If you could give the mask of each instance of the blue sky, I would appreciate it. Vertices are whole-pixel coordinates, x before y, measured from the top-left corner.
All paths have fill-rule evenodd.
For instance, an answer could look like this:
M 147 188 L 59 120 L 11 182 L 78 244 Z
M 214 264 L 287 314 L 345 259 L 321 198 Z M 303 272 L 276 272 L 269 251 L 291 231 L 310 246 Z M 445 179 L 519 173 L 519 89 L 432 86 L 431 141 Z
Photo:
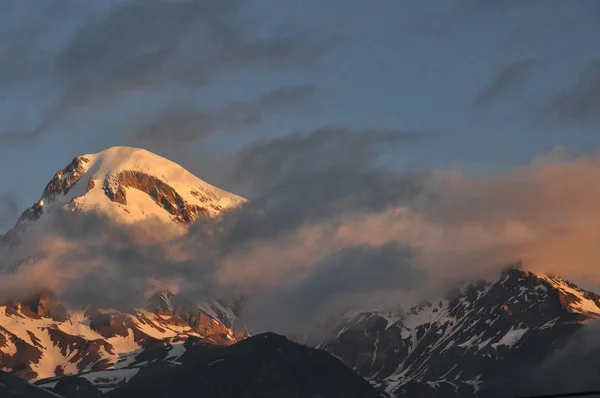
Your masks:
M 0 6 L 0 89 L 3 95 L 0 104 L 0 173 L 5 212 L 12 211 L 8 200 L 22 210 L 38 198 L 48 180 L 74 156 L 125 143 L 145 147 L 185 165 L 202 178 L 236 191 L 210 162 L 229 155 L 261 139 L 339 125 L 352 130 L 377 129 L 435 133 L 431 138 L 400 153 L 394 149 L 382 154 L 388 165 L 400 169 L 458 168 L 467 173 L 485 173 L 526 164 L 534 157 L 561 145 L 576 152 L 590 152 L 600 145 L 600 40 L 600 5 L 596 0 L 553 1 L 496 1 L 442 0 L 431 1 L 283 0 L 222 1 L 218 7 L 213 1 L 85 2 L 4 1 Z M 175 115 L 186 120 L 186 128 L 196 131 L 175 146 L 181 126 L 165 115 Z M 276 99 L 260 101 L 261 96 Z

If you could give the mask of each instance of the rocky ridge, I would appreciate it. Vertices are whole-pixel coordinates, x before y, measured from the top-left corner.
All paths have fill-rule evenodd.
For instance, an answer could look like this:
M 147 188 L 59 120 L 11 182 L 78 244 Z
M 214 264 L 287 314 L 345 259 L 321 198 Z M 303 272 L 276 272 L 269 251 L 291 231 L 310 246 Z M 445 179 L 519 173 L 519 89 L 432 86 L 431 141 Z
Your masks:
M 247 333 L 235 329 L 236 314 L 215 300 L 195 305 L 180 297 L 167 292 L 160 292 L 151 297 L 146 308 L 136 310 L 91 308 L 77 310 L 67 309 L 50 294 L 45 293 L 25 301 L 17 301 L 0 306 L 0 362 L 2 369 L 27 380 L 69 375 L 101 370 L 131 368 L 150 361 L 165 360 L 175 360 L 182 352 L 183 343 L 190 337 L 210 344 L 230 345 L 246 337 Z
M 488 396 L 509 381 L 514 384 L 532 367 L 538 366 L 569 341 L 576 331 L 588 322 L 600 317 L 600 296 L 583 290 L 559 277 L 541 276 L 515 268 L 506 271 L 498 281 L 471 284 L 433 304 L 428 302 L 404 312 L 365 312 L 349 316 L 337 326 L 333 334 L 319 346 L 339 358 L 347 365 L 372 382 L 387 396 L 470 396 L 482 394 Z

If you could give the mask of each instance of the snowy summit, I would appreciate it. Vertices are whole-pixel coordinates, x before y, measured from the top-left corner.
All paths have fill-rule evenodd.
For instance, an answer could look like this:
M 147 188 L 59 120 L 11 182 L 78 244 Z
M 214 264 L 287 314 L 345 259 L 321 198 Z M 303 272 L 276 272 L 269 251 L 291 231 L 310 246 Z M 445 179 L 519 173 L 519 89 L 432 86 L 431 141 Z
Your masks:
M 47 185 L 39 201 L 33 206 L 25 211 L 17 224 L 17 230 L 41 218 L 43 214 L 57 207 L 77 211 L 97 211 L 120 223 L 131 223 L 153 217 L 183 225 L 189 224 L 200 217 L 216 217 L 225 210 L 239 205 L 245 200 L 236 195 L 213 186 L 197 177 L 176 163 L 143 149 L 130 147 L 116 146 L 95 154 L 88 154 L 76 157 L 64 168 L 58 171 Z

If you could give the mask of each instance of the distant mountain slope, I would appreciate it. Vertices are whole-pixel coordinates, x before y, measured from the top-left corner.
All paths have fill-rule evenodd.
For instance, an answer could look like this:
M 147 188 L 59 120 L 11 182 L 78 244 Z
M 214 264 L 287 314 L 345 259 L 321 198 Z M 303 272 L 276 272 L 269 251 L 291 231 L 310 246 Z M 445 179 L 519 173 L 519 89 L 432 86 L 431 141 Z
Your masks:
M 325 352 L 294 343 L 281 336 L 271 333 L 266 333 L 251 337 L 234 345 L 226 347 L 203 344 L 192 339 L 185 343 L 186 351 L 178 360 L 178 366 L 159 361 L 143 368 L 125 382 L 104 395 L 107 398 L 233 398 L 376 398 L 380 396 L 370 384 L 344 365 L 338 360 Z M 57 384 L 53 387 L 64 391 L 68 390 L 67 385 L 83 385 L 81 379 L 95 380 L 95 375 L 86 375 L 62 381 L 62 385 Z M 88 387 L 88 397 L 95 392 Z M 105 373 L 104 378 L 110 378 L 110 373 Z
M 0 371 L 0 397 L 5 398 L 64 398 L 62 396 L 31 384 L 15 376 L 2 371 Z
M 413 308 L 405 313 L 360 313 L 349 317 L 339 324 L 332 336 L 320 346 L 337 357 L 360 374 L 376 383 L 388 396 L 438 396 L 471 395 L 499 388 L 508 382 L 515 383 L 526 368 L 539 365 L 560 347 L 564 346 L 581 325 L 600 316 L 600 296 L 583 290 L 558 277 L 541 276 L 511 268 L 496 282 L 470 285 L 435 304 L 429 303 Z

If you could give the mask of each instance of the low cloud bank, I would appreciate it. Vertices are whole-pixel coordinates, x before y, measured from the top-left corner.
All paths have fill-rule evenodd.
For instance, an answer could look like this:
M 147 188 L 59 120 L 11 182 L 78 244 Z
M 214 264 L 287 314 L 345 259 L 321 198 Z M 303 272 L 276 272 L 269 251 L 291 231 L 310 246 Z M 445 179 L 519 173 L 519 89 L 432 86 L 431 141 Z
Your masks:
M 472 178 L 457 172 L 399 173 L 378 166 L 377 157 L 386 150 L 402 151 L 427 136 L 415 133 L 380 131 L 350 131 L 336 127 L 257 143 L 238 154 L 233 174 L 250 180 L 256 187 L 248 203 L 216 220 L 199 220 L 185 235 L 165 234 L 154 219 L 123 228 L 99 215 L 58 212 L 48 215 L 45 227 L 27 237 L 16 254 L 1 259 L 6 264 L 23 255 L 41 254 L 20 265 L 14 273 L 1 276 L 4 296 L 35 290 L 41 285 L 57 291 L 64 299 L 75 304 L 95 300 L 132 306 L 140 305 L 158 282 L 197 300 L 246 293 L 250 299 L 245 321 L 274 330 L 286 331 L 337 311 L 378 307 L 400 308 L 464 282 L 495 277 L 504 266 L 523 260 L 525 269 L 559 274 L 590 289 L 600 285 L 600 267 L 595 266 L 599 253 L 600 232 L 596 219 L 600 209 L 600 156 L 595 154 L 579 157 L 556 155 L 537 158 L 528 166 L 483 178 Z

